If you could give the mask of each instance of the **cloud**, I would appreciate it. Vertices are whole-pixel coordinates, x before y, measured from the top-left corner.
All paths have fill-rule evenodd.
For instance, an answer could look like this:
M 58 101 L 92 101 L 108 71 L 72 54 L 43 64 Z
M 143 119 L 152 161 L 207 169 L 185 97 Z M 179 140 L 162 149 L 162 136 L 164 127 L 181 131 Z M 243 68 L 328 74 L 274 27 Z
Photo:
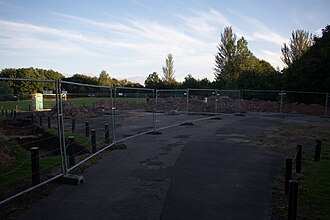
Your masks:
M 288 40 L 287 38 L 272 30 L 262 22 L 256 18 L 247 16 L 240 14 L 233 10 L 228 10 L 243 21 L 244 25 L 241 23 L 238 25 L 239 33 L 243 36 L 249 41 L 255 41 L 268 42 L 274 44 L 278 46 L 282 46 L 284 42 L 287 42 Z M 244 31 L 244 28 L 240 29 L 241 26 L 245 27 L 249 27 L 249 30 Z
M 279 67 L 281 69 L 285 66 L 280 57 L 281 57 L 281 53 L 279 51 L 278 53 L 267 50 L 260 50 L 260 51 L 256 53 L 261 57 L 266 60 L 270 63 L 275 67 Z
M 230 21 L 228 20 L 226 16 L 221 13 L 220 12 L 213 9 L 209 9 L 208 11 L 192 11 L 193 16 L 188 16 L 178 15 L 178 17 L 182 20 L 183 20 L 185 27 L 189 31 L 201 36 L 214 36 L 214 34 L 219 34 L 218 32 L 220 27 L 223 27 L 231 25 Z

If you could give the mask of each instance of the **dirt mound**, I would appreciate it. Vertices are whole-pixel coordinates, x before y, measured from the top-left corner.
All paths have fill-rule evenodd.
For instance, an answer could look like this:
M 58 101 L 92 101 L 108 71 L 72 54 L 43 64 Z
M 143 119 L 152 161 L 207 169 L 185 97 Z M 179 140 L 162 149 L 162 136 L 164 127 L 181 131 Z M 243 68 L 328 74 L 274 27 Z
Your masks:
M 3 169 L 10 166 L 11 165 L 15 163 L 15 158 L 9 147 L 4 143 L 6 142 L 0 142 L 0 159 L 1 157 L 0 164 L 0 169 Z

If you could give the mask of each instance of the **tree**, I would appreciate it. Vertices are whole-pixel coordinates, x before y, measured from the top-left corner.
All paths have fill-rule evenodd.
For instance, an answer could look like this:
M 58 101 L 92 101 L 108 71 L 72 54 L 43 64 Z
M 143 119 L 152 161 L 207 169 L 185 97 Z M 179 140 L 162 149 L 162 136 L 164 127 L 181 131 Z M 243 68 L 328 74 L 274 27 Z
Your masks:
M 157 89 L 162 87 L 162 82 L 157 73 L 158 72 L 154 72 L 148 76 L 144 83 L 146 88 L 150 88 Z
M 107 70 L 102 70 L 99 76 L 98 83 L 99 85 L 106 86 L 114 86 L 114 81 L 112 79 L 106 71 Z
M 182 88 L 197 88 L 195 89 L 199 88 L 199 81 L 194 78 L 191 74 L 187 74 L 189 75 L 185 77 L 184 80 L 181 85 Z
M 282 53 L 282 57 L 281 58 L 284 63 L 288 66 L 289 66 L 295 61 L 299 59 L 313 44 L 314 43 L 312 34 L 307 31 L 301 30 L 296 30 L 294 31 L 293 31 L 291 36 L 290 43 L 288 44 L 284 43 L 282 48 L 281 49 Z
M 257 63 L 257 59 L 248 48 L 248 43 L 243 36 L 237 40 L 237 36 L 233 32 L 231 27 L 226 27 L 221 37 L 219 45 L 217 46 L 218 52 L 215 56 L 215 68 L 214 66 L 215 74 L 215 79 L 221 88 L 225 87 L 229 88 L 233 87 L 240 73 L 250 69 L 255 67 L 253 66 Z
M 166 85 L 171 87 L 172 86 L 176 84 L 176 81 L 174 77 L 174 72 L 175 74 L 174 68 L 174 64 L 173 55 L 169 53 L 166 59 L 166 63 L 165 68 L 163 65 L 163 71 L 164 77 L 163 75 L 163 80 Z
M 236 43 L 237 35 L 233 33 L 232 28 L 233 27 L 225 27 L 223 34 L 221 34 L 221 39 L 219 45 L 217 46 L 218 52 L 215 56 L 215 68 L 214 66 L 215 74 L 215 78 L 219 83 L 224 84 L 225 82 L 228 78 L 228 72 L 230 72 L 232 68 L 233 62 L 234 64 L 234 59 L 236 52 Z
M 307 91 L 330 92 L 330 52 L 330 24 L 322 30 L 322 37 L 315 37 L 314 40 L 315 43 L 304 53 L 303 53 L 299 59 L 294 60 L 288 68 L 284 70 L 286 89 L 292 90 Z

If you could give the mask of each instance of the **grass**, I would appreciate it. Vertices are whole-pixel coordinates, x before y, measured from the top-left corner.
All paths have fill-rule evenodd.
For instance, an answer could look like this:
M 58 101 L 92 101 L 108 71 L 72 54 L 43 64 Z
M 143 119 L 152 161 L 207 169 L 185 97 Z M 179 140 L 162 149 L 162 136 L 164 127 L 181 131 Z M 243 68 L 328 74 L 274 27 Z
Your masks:
M 15 155 L 16 161 L 13 165 L 2 170 L 0 176 L 0 196 L 2 196 L 7 192 L 15 189 L 19 184 L 24 183 L 29 183 L 31 179 L 31 164 L 30 153 L 19 145 L 13 140 L 8 140 L 5 144 L 9 146 L 12 150 L 13 154 Z M 60 157 L 40 157 L 40 172 L 43 174 L 60 164 Z
M 290 123 L 280 127 L 279 132 L 290 134 L 290 138 L 286 140 L 294 147 L 297 144 L 303 144 L 302 171 L 302 176 L 297 176 L 299 181 L 298 202 L 298 219 L 330 219 L 330 143 L 328 139 L 330 131 L 330 124 L 327 122 L 324 123 L 301 124 Z M 286 195 L 284 195 L 284 166 L 283 168 L 283 175 L 278 176 L 271 185 L 274 192 L 273 195 L 273 219 L 286 219 L 288 210 L 287 209 L 288 199 Z M 317 162 L 313 162 L 314 156 L 314 146 L 310 144 L 313 143 L 316 138 L 322 140 L 321 161 Z M 285 147 L 284 148 L 287 154 L 292 156 L 292 149 Z M 280 134 L 279 136 L 274 139 L 280 138 Z
M 20 111 L 28 111 L 29 109 L 29 105 L 31 108 L 32 104 L 32 100 L 22 100 L 20 101 L 0 101 L 0 109 L 15 110 L 17 104 L 19 112 Z M 111 100 L 110 98 L 100 97 L 82 97 L 78 98 L 68 98 L 67 102 L 71 102 L 75 104 L 79 107 L 88 106 L 93 106 L 93 102 L 94 103 L 101 101 L 105 101 L 110 102 Z M 116 102 L 140 103 L 146 103 L 146 98 L 132 98 L 118 97 L 117 99 L 116 97 Z M 55 100 L 45 99 L 44 100 L 44 108 L 51 109 L 56 104 Z
M 330 161 L 329 152 L 330 154 L 329 146 L 323 146 L 323 156 L 320 162 L 310 163 L 312 164 L 307 165 L 305 177 L 300 185 L 299 194 L 299 201 L 300 213 L 297 215 L 302 218 L 323 219 L 330 219 L 330 165 Z
M 75 137 L 74 141 L 75 140 L 76 145 L 78 145 L 85 149 L 89 149 L 91 145 L 91 140 L 83 135 L 79 133 L 77 133 L 65 132 L 65 137 L 66 143 L 71 135 Z M 46 135 L 51 136 L 58 137 L 58 130 L 53 128 L 40 127 L 40 128 Z

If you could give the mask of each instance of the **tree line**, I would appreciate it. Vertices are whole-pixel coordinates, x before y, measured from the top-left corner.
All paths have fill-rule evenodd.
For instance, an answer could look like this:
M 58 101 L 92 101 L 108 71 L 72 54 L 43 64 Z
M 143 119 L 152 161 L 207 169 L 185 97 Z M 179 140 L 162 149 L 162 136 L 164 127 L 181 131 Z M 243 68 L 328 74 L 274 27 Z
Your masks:
M 220 40 L 215 57 L 214 73 L 216 78 L 211 82 L 207 78 L 197 79 L 190 74 L 185 77 L 183 82 L 177 82 L 175 78 L 174 62 L 174 58 L 172 54 L 168 54 L 165 60 L 165 65 L 162 69 L 163 73 L 163 78 L 156 72 L 149 74 L 144 83 L 146 88 L 161 89 L 179 89 L 190 88 L 203 89 L 207 88 L 222 89 L 245 89 L 284 90 L 311 91 L 330 92 L 330 26 L 328 25 L 322 31 L 322 36 L 318 37 L 314 36 L 307 31 L 301 30 L 297 30 L 293 31 L 289 43 L 284 43 L 281 49 L 282 55 L 281 59 L 287 65 L 282 70 L 276 69 L 269 63 L 256 57 L 249 49 L 247 40 L 243 37 L 238 39 L 236 34 L 233 31 L 232 27 L 225 27 L 223 32 L 220 36 Z M 59 79 L 72 82 L 95 85 L 118 87 L 143 87 L 141 84 L 113 78 L 103 69 L 98 77 L 93 77 L 82 74 L 75 74 L 70 77 L 66 77 L 60 73 L 52 70 L 46 70 L 30 67 L 32 68 L 21 68 L 17 69 L 9 68 L 1 70 L 0 77 L 15 78 L 50 79 L 56 80 Z M 44 90 L 55 90 L 55 85 L 51 83 L 37 83 L 20 81 L 0 82 L 0 91 L 2 94 L 9 93 L 17 94 L 22 93 L 41 92 Z M 89 92 L 93 90 L 81 87 L 71 86 L 69 92 Z

